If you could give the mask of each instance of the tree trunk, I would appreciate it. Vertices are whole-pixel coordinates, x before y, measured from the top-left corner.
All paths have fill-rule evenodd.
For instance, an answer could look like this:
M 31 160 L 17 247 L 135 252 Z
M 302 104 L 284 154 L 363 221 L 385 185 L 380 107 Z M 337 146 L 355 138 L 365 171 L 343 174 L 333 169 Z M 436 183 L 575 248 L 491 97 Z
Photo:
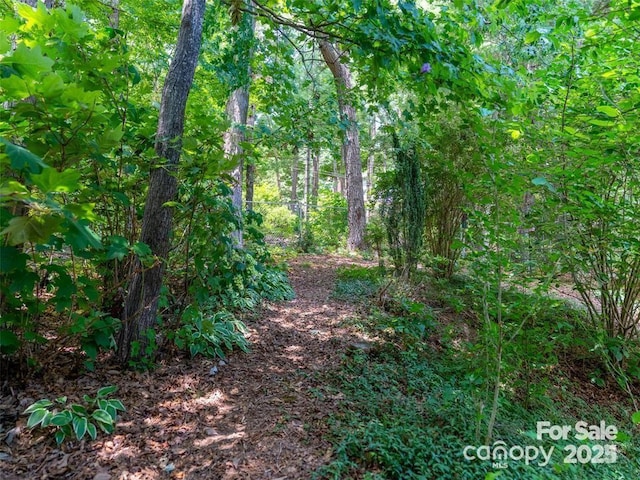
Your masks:
M 311 188 L 312 152 L 311 147 L 307 146 L 306 158 L 305 167 L 305 174 L 304 209 L 304 215 L 305 221 L 309 222 L 309 206 L 311 202 Z
M 340 188 L 339 177 L 339 173 L 336 158 L 333 154 L 332 156 L 332 163 L 333 185 L 333 192 L 336 193 L 342 193 L 341 189 Z
M 148 245 L 156 259 L 154 265 L 148 268 L 144 267 L 139 260 L 125 300 L 123 324 L 118 337 L 118 359 L 126 364 L 130 359 L 148 356 L 145 350 L 148 343 L 147 332 L 155 326 L 159 299 L 165 265 L 169 249 L 172 226 L 172 209 L 165 204 L 176 199 L 177 187 L 176 170 L 180 157 L 187 99 L 192 83 L 200 49 L 205 5 L 205 0 L 184 0 L 180 28 L 175 53 L 165 80 L 162 96 L 156 137 L 155 150 L 159 158 L 158 165 L 152 166 L 149 187 L 144 211 L 140 241 Z
M 110 4 L 112 11 L 110 17 L 110 21 L 109 23 L 111 28 L 118 29 L 120 21 L 120 0 L 110 0 Z
M 291 187 L 290 204 L 290 208 L 292 212 L 297 214 L 298 212 L 297 206 L 298 202 L 298 189 L 299 169 L 298 167 L 299 161 L 298 157 L 299 151 L 297 147 L 294 150 L 294 152 L 291 169 Z
M 232 235 L 237 246 L 241 248 L 243 244 L 241 224 L 242 224 L 242 188 L 244 163 L 242 143 L 245 139 L 245 130 L 247 119 L 249 100 L 249 93 L 248 84 L 234 90 L 231 95 L 227 103 L 226 112 L 227 116 L 231 123 L 229 130 L 224 134 L 224 150 L 227 157 L 234 158 L 237 162 L 232 174 L 234 183 L 233 185 L 232 202 L 240 227 Z
M 313 153 L 312 164 L 312 188 L 311 195 L 312 205 L 315 209 L 317 207 L 319 188 L 319 168 L 320 154 L 316 149 Z
M 246 209 L 249 211 L 253 210 L 254 189 L 256 169 L 255 161 L 250 159 L 250 160 L 246 162 L 246 182 L 245 201 Z M 247 125 L 248 129 L 247 134 L 247 140 L 251 141 L 252 134 L 252 130 L 255 125 L 255 106 L 250 106 L 251 113 L 247 120 Z
M 332 44 L 325 40 L 320 40 L 319 44 L 321 52 L 326 63 L 333 74 L 336 85 L 339 108 L 342 121 L 347 125 L 343 135 L 342 156 L 346 171 L 346 181 L 348 228 L 347 250 L 352 251 L 359 250 L 364 247 L 364 232 L 366 224 L 362 176 L 362 164 L 360 156 L 359 135 L 355 108 L 349 96 L 353 88 L 350 71 L 346 65 L 340 62 L 341 53 Z
M 232 174 L 233 183 L 232 203 L 239 228 L 231 234 L 237 247 L 243 248 L 242 227 L 243 213 L 243 175 L 245 159 L 244 150 L 242 144 L 246 139 L 246 130 L 249 102 L 249 88 L 251 76 L 251 59 L 253 52 L 253 38 L 255 26 L 254 16 L 249 12 L 242 15 L 238 28 L 238 34 L 234 47 L 239 74 L 235 76 L 233 90 L 227 103 L 226 113 L 231 125 L 224 137 L 224 147 L 225 155 L 229 158 L 234 158 L 237 162 Z M 253 3 L 247 0 L 247 5 L 250 11 Z
M 375 141 L 377 134 L 377 129 L 376 118 L 374 117 L 370 126 L 370 134 L 371 144 L 368 156 L 367 167 L 367 193 L 366 191 L 367 200 L 371 199 L 373 189 L 374 181 L 375 151 Z
M 279 194 L 279 198 L 282 198 L 283 194 L 282 183 L 279 160 L 277 158 L 274 165 L 275 169 L 276 183 L 278 194 Z

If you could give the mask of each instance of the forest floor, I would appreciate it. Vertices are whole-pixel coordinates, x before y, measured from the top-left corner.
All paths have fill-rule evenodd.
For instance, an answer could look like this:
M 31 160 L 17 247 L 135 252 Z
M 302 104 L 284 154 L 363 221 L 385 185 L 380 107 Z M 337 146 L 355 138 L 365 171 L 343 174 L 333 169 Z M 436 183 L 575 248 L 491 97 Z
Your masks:
M 5 480 L 54 478 L 108 480 L 151 479 L 308 479 L 318 467 L 329 462 L 333 452 L 327 439 L 329 417 L 336 412 L 341 398 L 318 394 L 322 375 L 339 367 L 344 352 L 355 342 L 365 340 L 355 330 L 345 326 L 344 320 L 357 314 L 355 306 L 331 298 L 337 267 L 365 263 L 360 260 L 337 257 L 304 255 L 290 261 L 290 278 L 297 296 L 293 301 L 266 305 L 247 321 L 251 351 L 234 353 L 222 362 L 197 357 L 193 359 L 175 358 L 162 362 L 157 369 L 146 373 L 119 370 L 106 364 L 89 373 L 50 372 L 42 378 L 31 379 L 16 389 L 7 381 L 0 397 L 0 420 L 14 417 L 0 432 L 0 478 Z M 69 401 L 79 401 L 83 395 L 95 395 L 98 388 L 115 384 L 119 389 L 112 397 L 120 399 L 127 409 L 118 419 L 116 431 L 112 436 L 99 435 L 96 441 L 69 442 L 58 448 L 51 436 L 38 429 L 30 431 L 25 428 L 26 416 L 20 415 L 28 405 L 39 399 L 68 396 Z M 18 426 L 7 433 L 16 417 Z

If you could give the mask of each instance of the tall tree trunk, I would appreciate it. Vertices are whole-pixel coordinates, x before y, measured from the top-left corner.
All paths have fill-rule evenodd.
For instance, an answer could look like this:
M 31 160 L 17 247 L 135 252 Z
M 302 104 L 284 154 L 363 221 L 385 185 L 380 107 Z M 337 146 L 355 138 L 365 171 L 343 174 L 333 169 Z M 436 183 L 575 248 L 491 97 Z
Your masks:
M 279 194 L 279 198 L 282 198 L 283 194 L 282 183 L 280 168 L 279 160 L 276 158 L 274 166 L 275 168 L 276 183 L 278 194 Z
M 299 150 L 297 147 L 294 149 L 294 153 L 291 168 L 291 189 L 290 204 L 290 208 L 292 212 L 297 214 L 298 212 L 297 206 L 298 202 L 298 191 L 299 169 L 299 160 L 298 158 Z
M 329 42 L 321 39 L 319 43 L 321 52 L 326 63 L 334 76 L 340 113 L 343 122 L 347 125 L 343 136 L 342 155 L 346 171 L 346 181 L 348 228 L 347 250 L 352 251 L 362 249 L 364 245 L 364 232 L 366 224 L 362 175 L 362 165 L 360 154 L 359 135 L 355 108 L 349 96 L 353 88 L 353 84 L 350 72 L 347 66 L 340 61 L 341 53 Z
M 120 11 L 120 0 L 110 0 L 110 4 L 112 11 L 110 18 L 110 27 L 115 29 L 119 29 Z
M 332 164 L 333 186 L 333 192 L 336 193 L 342 193 L 341 188 L 340 190 L 339 174 L 337 162 L 336 158 L 333 154 L 332 157 Z
M 236 160 L 236 165 L 232 173 L 233 183 L 232 204 L 240 226 L 238 230 L 234 231 L 232 235 L 238 247 L 243 247 L 242 230 L 242 189 L 244 162 L 242 143 L 245 139 L 245 129 L 247 121 L 249 98 L 249 93 L 248 84 L 234 90 L 228 100 L 226 110 L 227 116 L 231 123 L 229 130 L 224 134 L 224 147 L 225 155 Z
M 234 47 L 239 73 L 235 79 L 234 89 L 227 103 L 226 113 L 231 125 L 224 137 L 224 150 L 227 157 L 235 159 L 237 163 L 232 173 L 233 183 L 232 203 L 239 226 L 237 230 L 232 233 L 236 246 L 242 248 L 243 244 L 242 232 L 243 190 L 244 154 L 242 144 L 246 139 L 246 130 L 249 102 L 249 88 L 251 76 L 251 59 L 253 52 L 253 40 L 255 25 L 254 17 L 250 12 L 243 14 L 239 21 L 236 42 Z M 246 4 L 250 11 L 252 7 L 251 0 L 237 3 Z
M 367 193 L 366 191 L 367 200 L 370 200 L 372 194 L 374 182 L 375 151 L 375 147 L 377 132 L 377 127 L 376 118 L 374 117 L 371 123 L 370 128 L 370 132 L 371 146 L 368 154 L 367 169 Z
M 309 222 L 309 206 L 311 202 L 311 197 L 312 157 L 312 150 L 310 146 L 307 146 L 306 158 L 305 167 L 305 177 L 304 206 L 304 215 L 305 221 Z
M 312 179 L 311 202 L 313 207 L 316 208 L 318 199 L 319 187 L 319 165 L 320 155 L 318 150 L 314 150 L 312 160 Z
M 246 162 L 246 167 L 245 201 L 246 209 L 250 211 L 253 210 L 254 190 L 256 167 L 254 159 Z M 250 108 L 251 112 L 247 120 L 247 125 L 248 129 L 246 133 L 248 137 L 247 140 L 251 141 L 252 134 L 255 123 L 255 107 L 253 104 Z
M 164 270 L 169 248 L 172 225 L 172 208 L 165 205 L 176 198 L 177 190 L 176 170 L 180 158 L 187 100 L 192 83 L 200 49 L 205 5 L 205 0 L 184 0 L 180 28 L 175 53 L 165 80 L 161 102 L 155 148 L 160 161 L 151 168 L 149 187 L 144 211 L 140 240 L 148 245 L 157 260 L 153 266 L 146 270 L 139 260 L 125 300 L 123 324 L 118 337 L 118 358 L 123 363 L 129 362 L 134 353 L 137 358 L 145 355 L 145 347 L 148 343 L 146 332 L 155 326 L 158 305 Z M 135 341 L 140 349 L 132 352 Z

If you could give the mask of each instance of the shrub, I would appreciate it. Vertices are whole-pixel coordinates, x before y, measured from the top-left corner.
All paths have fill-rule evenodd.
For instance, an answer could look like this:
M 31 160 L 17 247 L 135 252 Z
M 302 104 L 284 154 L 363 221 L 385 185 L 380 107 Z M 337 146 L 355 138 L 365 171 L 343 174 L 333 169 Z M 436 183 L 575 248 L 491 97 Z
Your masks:
M 125 411 L 125 408 L 120 400 L 106 398 L 118 388 L 112 385 L 98 390 L 96 397 L 83 396 L 84 404 L 68 404 L 67 397 L 61 397 L 52 402 L 47 399 L 40 400 L 28 407 L 23 414 L 30 414 L 27 423 L 27 428 L 34 428 L 38 427 L 51 430 L 58 445 L 66 439 L 73 437 L 80 441 L 87 433 L 92 440 L 97 439 L 98 427 L 105 433 L 110 434 L 114 432 L 116 419 L 119 411 Z

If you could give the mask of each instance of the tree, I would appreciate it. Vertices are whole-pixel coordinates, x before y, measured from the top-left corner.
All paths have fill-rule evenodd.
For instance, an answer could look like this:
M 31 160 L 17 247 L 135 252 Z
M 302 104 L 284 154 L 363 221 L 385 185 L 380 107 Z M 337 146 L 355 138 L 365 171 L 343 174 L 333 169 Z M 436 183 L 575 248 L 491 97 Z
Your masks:
M 232 123 L 225 134 L 224 143 L 225 155 L 235 160 L 236 164 L 232 172 L 233 184 L 232 202 L 239 224 L 242 225 L 242 202 L 244 159 L 244 150 L 242 143 L 247 139 L 246 130 L 249 106 L 249 92 L 251 68 L 250 64 L 253 50 L 253 41 L 255 24 L 253 15 L 249 12 L 242 15 L 238 29 L 234 49 L 234 62 L 239 70 L 234 80 L 237 85 L 233 85 L 226 107 L 227 118 Z M 238 247 L 243 247 L 242 229 L 240 228 L 232 233 Z
M 176 169 L 180 158 L 186 106 L 198 59 L 201 41 L 205 4 L 205 0 L 184 0 L 181 23 L 175 52 L 163 88 L 155 146 L 158 163 L 151 168 L 149 186 L 144 212 L 140 240 L 149 246 L 157 261 L 150 267 L 146 269 L 139 260 L 125 300 L 123 324 L 118 336 L 118 359 L 125 364 L 133 357 L 140 356 L 147 341 L 146 333 L 156 324 L 156 317 L 166 259 L 168 254 L 172 227 L 172 209 L 167 203 L 175 200 L 177 189 Z
M 362 165 L 360 155 L 359 134 L 356 115 L 356 110 L 350 97 L 353 87 L 353 83 L 350 71 L 347 65 L 340 61 L 341 53 L 333 44 L 323 38 L 319 43 L 324 60 L 334 76 L 341 119 L 345 125 L 343 138 L 342 155 L 346 170 L 348 230 L 347 248 L 351 251 L 362 249 L 364 245 L 364 234 L 366 223 L 362 176 Z

